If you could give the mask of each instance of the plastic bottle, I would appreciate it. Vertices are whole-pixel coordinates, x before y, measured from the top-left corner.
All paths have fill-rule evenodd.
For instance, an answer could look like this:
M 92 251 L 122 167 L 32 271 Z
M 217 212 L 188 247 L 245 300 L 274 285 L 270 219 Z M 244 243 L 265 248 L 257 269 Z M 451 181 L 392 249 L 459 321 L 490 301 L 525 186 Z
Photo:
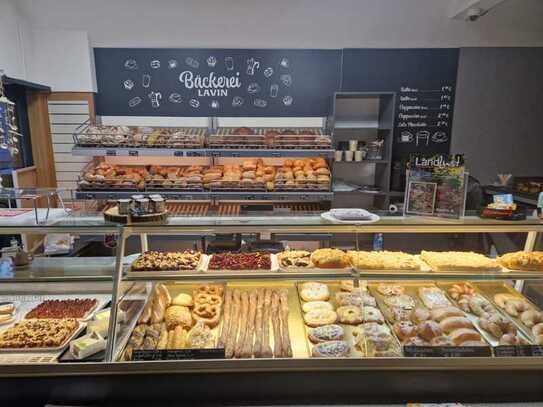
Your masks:
M 382 233 L 376 233 L 375 235 L 374 233 L 373 244 L 373 250 L 376 251 L 383 251 L 384 249 L 384 238 Z

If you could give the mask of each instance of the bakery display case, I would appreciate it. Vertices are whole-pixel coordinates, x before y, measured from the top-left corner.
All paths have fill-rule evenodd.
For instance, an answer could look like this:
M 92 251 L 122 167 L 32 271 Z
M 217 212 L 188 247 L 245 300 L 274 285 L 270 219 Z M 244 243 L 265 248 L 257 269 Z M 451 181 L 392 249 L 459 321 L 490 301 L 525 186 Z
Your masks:
M 7 298 L 17 309 L 0 329 L 0 376 L 15 377 L 122 375 L 127 387 L 136 376 L 157 374 L 157 380 L 169 387 L 167 377 L 189 373 L 245 375 L 258 372 L 281 383 L 276 391 L 287 388 L 286 379 L 292 375 L 318 382 L 317 373 L 329 378 L 363 375 L 369 383 L 399 377 L 408 370 L 430 381 L 433 370 L 466 392 L 459 370 L 483 382 L 496 377 L 505 368 L 533 384 L 540 373 L 543 336 L 543 315 L 539 294 L 543 272 L 542 253 L 534 250 L 543 225 L 537 217 L 515 222 L 466 217 L 458 220 L 382 216 L 377 222 L 366 224 L 333 224 L 316 213 L 280 214 L 239 213 L 233 216 L 178 216 L 171 214 L 165 222 L 121 225 L 104 221 L 101 213 L 72 212 L 39 225 L 25 223 L 0 226 L 2 234 L 22 233 L 115 234 L 117 238 L 116 256 L 103 258 L 35 258 L 32 263 L 0 279 L 3 296 L 22 298 L 25 306 Z M 413 251 L 408 240 L 403 251 L 367 251 L 367 237 L 376 233 L 417 235 L 438 232 L 459 237 L 476 233 L 525 233 L 524 251 L 494 258 L 468 251 Z M 55 350 L 49 359 L 36 359 L 37 352 L 28 352 L 20 359 L 16 346 L 41 348 L 41 343 L 26 344 L 21 338 L 33 337 L 33 332 L 55 332 L 54 338 L 42 337 Z M 222 248 L 209 238 L 233 233 L 242 236 L 242 249 Z M 178 243 L 175 251 L 153 247 L 154 237 L 165 236 Z M 134 236 L 141 240 L 141 253 L 128 253 L 127 241 Z M 513 379 L 506 388 L 523 385 Z M 214 377 L 221 384 L 225 376 Z

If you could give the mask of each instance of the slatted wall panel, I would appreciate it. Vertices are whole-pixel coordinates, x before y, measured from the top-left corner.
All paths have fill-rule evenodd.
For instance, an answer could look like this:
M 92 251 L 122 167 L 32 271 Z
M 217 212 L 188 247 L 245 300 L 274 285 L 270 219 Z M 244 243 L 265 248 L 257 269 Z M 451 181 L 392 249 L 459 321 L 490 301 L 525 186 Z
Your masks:
M 82 123 L 88 120 L 90 114 L 88 101 L 50 100 L 48 104 L 54 155 L 56 170 L 57 183 L 59 188 L 75 189 L 78 177 L 82 169 L 93 157 L 74 156 L 70 153 L 74 144 L 72 134 L 75 129 Z

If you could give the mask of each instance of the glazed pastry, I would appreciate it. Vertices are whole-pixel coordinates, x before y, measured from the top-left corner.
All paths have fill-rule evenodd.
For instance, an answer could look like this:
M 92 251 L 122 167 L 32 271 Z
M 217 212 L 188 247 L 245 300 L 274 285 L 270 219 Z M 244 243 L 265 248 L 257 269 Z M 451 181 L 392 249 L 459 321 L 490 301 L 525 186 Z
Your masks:
M 326 301 L 330 298 L 330 293 L 327 285 L 325 284 L 314 282 L 309 282 L 302 284 L 300 290 L 300 294 L 301 298 L 305 301 Z
M 338 316 L 338 322 L 341 323 L 351 325 L 357 325 L 363 322 L 363 315 L 362 310 L 360 306 L 355 306 L 349 305 L 347 306 L 342 306 L 337 308 L 336 312 Z M 364 307 L 364 312 L 366 309 Z
M 321 311 L 331 311 L 335 310 L 331 303 L 324 301 L 311 301 L 303 304 L 302 307 L 303 312 L 305 313 L 316 310 Z
M 414 310 L 398 307 L 391 307 L 389 311 L 390 315 L 390 319 L 394 322 L 413 319 L 412 318 L 412 314 Z
M 512 346 L 520 345 L 521 343 L 520 339 L 515 335 L 513 334 L 505 334 L 499 338 L 499 345 Z
M 379 293 L 385 296 L 395 296 L 404 294 L 405 289 L 401 286 L 396 284 L 386 284 L 382 283 L 378 285 L 377 290 Z
M 495 338 L 501 338 L 505 334 L 512 334 L 516 336 L 517 330 L 514 324 L 510 321 L 499 314 L 495 313 L 487 317 L 480 317 L 479 322 L 480 327 L 486 331 L 491 333 Z
M 285 251 L 277 255 L 278 261 L 281 267 L 289 268 L 290 267 L 299 267 L 303 268 L 305 267 L 309 267 L 311 263 L 310 258 L 311 253 L 307 251 L 297 250 L 293 250 L 289 251 Z
M 494 295 L 494 301 L 501 309 L 505 308 L 506 301 L 518 299 L 519 297 L 515 295 L 508 293 L 499 293 Z
M 433 271 L 497 271 L 500 269 L 495 260 L 488 258 L 484 255 L 472 252 L 457 252 L 453 251 L 445 252 L 440 252 L 422 251 L 420 255 L 421 259 L 427 263 L 431 267 Z
M 505 311 L 510 315 L 514 317 L 518 317 L 519 315 L 520 314 L 531 309 L 531 307 L 525 300 L 518 298 L 516 299 L 511 299 L 506 301 L 505 306 Z
M 347 342 L 343 341 L 330 341 L 324 342 L 318 344 L 313 347 L 312 352 L 312 357 L 344 357 L 349 355 L 350 351 L 350 347 Z
M 444 319 L 439 322 L 439 325 L 442 330 L 447 333 L 464 328 L 472 328 L 473 326 L 470 320 L 465 317 L 455 316 L 457 317 L 449 317 Z
M 308 336 L 311 342 L 316 343 L 331 341 L 342 340 L 344 337 L 344 329 L 339 325 L 334 324 L 330 325 L 326 325 L 314 328 L 308 329 Z
M 459 299 L 462 295 L 466 295 L 470 296 L 475 294 L 475 290 L 472 287 L 465 283 L 461 283 L 459 284 L 455 284 L 447 290 L 450 296 L 455 300 Z
M 419 287 L 418 292 L 419 296 L 423 302 L 425 306 L 431 310 L 435 308 L 451 306 L 450 301 L 446 297 L 443 291 L 436 287 Z
M 363 319 L 365 323 L 370 322 L 375 322 L 380 324 L 384 323 L 384 317 L 380 310 L 378 308 L 369 306 L 365 306 L 364 308 L 363 306 Z
M 393 307 L 399 307 L 408 309 L 412 309 L 415 308 L 415 303 L 414 299 L 410 296 L 405 294 L 400 294 L 402 295 L 398 295 L 390 296 L 385 298 L 384 301 L 388 306 Z
M 452 342 L 457 346 L 462 345 L 468 341 L 482 341 L 481 337 L 479 333 L 473 329 L 467 328 L 460 328 L 451 332 L 449 336 Z
M 199 349 L 206 348 L 212 348 L 214 345 L 214 335 L 209 327 L 202 322 L 203 321 L 198 321 L 191 329 L 188 333 L 186 339 L 186 346 L 189 348 Z
M 311 260 L 315 267 L 320 268 L 347 268 L 350 264 L 349 258 L 346 253 L 341 250 L 335 249 L 328 249 L 319 249 L 313 252 L 311 256 Z
M 511 270 L 532 271 L 543 271 L 543 251 L 536 251 L 530 252 L 518 251 L 520 252 L 508 253 L 502 256 L 497 259 L 498 263 L 504 267 Z
M 393 326 L 393 330 L 396 335 L 402 342 L 409 338 L 417 335 L 417 326 L 410 321 L 402 321 L 396 322 Z
M 371 306 L 375 307 L 377 305 L 375 298 L 370 295 L 369 293 L 365 292 L 358 292 L 354 291 L 349 293 L 345 292 L 338 292 L 335 297 L 337 304 L 341 306 L 349 305 L 364 306 Z
M 306 324 L 311 327 L 315 327 L 332 324 L 336 322 L 338 317 L 337 313 L 333 311 L 318 310 L 314 310 L 309 312 L 304 315 L 304 320 Z
M 443 334 L 442 330 L 437 322 L 431 320 L 427 320 L 422 322 L 418 324 L 417 329 L 418 335 L 426 341 L 430 341 L 437 337 L 441 336 Z
M 429 311 L 424 308 L 416 308 L 412 311 L 411 316 L 411 320 L 415 323 L 417 324 L 421 322 L 426 320 L 431 319 L 431 315 L 430 311 Z

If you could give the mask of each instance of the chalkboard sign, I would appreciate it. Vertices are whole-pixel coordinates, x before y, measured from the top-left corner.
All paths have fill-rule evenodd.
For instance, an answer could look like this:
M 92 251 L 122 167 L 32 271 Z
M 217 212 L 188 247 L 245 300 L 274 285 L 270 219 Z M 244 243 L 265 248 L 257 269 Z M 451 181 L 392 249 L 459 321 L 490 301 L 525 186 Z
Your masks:
M 449 154 L 459 52 L 459 49 L 345 49 L 343 53 L 342 76 L 342 91 L 360 91 L 377 92 L 392 91 L 397 93 L 396 114 L 394 126 L 393 156 L 395 160 L 407 159 L 411 153 L 436 154 Z
M 339 87 L 341 75 L 341 50 L 235 49 L 152 49 L 130 48 L 95 48 L 94 52 L 98 90 L 96 101 L 97 114 L 109 116 L 252 116 L 327 116 L 329 108 L 329 98 Z

